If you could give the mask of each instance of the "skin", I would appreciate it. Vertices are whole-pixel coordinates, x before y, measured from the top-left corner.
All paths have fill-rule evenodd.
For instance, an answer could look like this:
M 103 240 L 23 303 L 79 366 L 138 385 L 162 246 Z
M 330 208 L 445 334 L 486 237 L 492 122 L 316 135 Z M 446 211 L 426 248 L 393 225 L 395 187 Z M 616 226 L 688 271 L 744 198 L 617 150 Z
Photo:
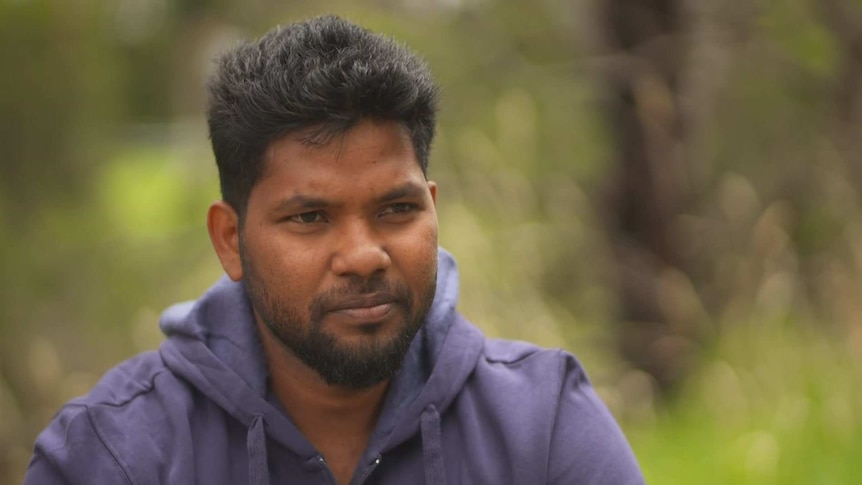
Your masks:
M 397 123 L 365 120 L 323 145 L 312 146 L 302 142 L 302 132 L 289 134 L 269 144 L 263 174 L 251 192 L 242 228 L 235 210 L 222 200 L 212 204 L 208 213 L 209 234 L 225 272 L 236 282 L 243 279 L 296 313 L 290 323 L 300 335 L 313 327 L 331 337 L 339 348 L 362 355 L 398 337 L 411 311 L 421 315 L 423 302 L 433 297 L 437 260 L 436 184 L 425 179 L 406 131 Z M 363 388 L 331 385 L 286 346 L 267 315 L 279 315 L 264 298 L 257 301 L 250 295 L 270 374 L 272 389 L 301 431 L 323 455 L 339 484 L 348 484 L 378 418 L 389 383 L 388 379 Z M 409 292 L 414 307 L 408 308 L 404 300 L 387 301 L 378 293 L 361 293 L 369 281 L 383 281 Z M 315 320 L 314 304 L 324 302 Z

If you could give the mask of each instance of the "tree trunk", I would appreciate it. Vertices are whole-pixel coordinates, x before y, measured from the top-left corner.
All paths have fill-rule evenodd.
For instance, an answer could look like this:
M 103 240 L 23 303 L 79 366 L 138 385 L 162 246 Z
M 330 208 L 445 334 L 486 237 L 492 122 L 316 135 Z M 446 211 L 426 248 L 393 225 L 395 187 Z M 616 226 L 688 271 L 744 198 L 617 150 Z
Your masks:
M 612 145 L 616 148 L 614 171 L 602 196 L 603 216 L 608 232 L 608 240 L 618 264 L 617 276 L 620 328 L 619 343 L 623 356 L 635 366 L 651 373 L 663 391 L 671 391 L 685 375 L 693 350 L 691 325 L 675 321 L 669 316 L 665 297 L 668 275 L 684 276 L 686 272 L 671 230 L 674 220 L 685 208 L 688 189 L 688 173 L 683 156 L 684 129 L 679 100 L 679 88 L 685 50 L 683 31 L 683 2 L 679 0 L 607 0 L 602 3 L 600 15 L 605 47 L 614 61 L 604 74 L 605 107 Z

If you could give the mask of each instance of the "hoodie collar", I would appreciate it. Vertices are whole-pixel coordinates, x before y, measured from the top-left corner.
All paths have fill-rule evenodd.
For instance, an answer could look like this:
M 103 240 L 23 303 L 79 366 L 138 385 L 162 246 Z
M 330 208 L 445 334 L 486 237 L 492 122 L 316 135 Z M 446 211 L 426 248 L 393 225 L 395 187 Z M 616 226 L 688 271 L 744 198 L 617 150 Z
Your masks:
M 284 413 L 267 401 L 267 372 L 264 355 L 252 314 L 251 306 L 242 283 L 223 277 L 197 301 L 175 305 L 165 311 L 160 322 L 161 329 L 168 337 L 160 349 L 166 363 L 175 373 L 183 376 L 202 392 L 249 428 L 263 417 L 266 435 L 305 459 L 316 459 L 317 453 Z M 454 397 L 474 366 L 482 347 L 482 338 L 478 330 L 462 321 L 455 311 L 458 294 L 458 276 L 456 264 L 451 255 L 441 248 L 438 252 L 438 269 L 436 294 L 424 326 L 411 345 L 401 369 L 392 382 L 377 426 L 369 444 L 368 454 L 374 456 L 400 444 L 418 431 L 420 416 L 429 404 L 433 404 L 437 412 L 442 413 Z

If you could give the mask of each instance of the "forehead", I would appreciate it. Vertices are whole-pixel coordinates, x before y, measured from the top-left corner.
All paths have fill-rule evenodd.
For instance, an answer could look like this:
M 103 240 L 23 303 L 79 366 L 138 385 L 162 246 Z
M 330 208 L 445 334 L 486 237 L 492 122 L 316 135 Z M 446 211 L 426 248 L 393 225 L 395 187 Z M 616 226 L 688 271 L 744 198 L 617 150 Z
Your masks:
M 269 192 L 344 191 L 372 191 L 375 186 L 394 184 L 411 179 L 424 180 L 424 175 L 415 154 L 414 147 L 406 129 L 399 123 L 364 120 L 345 132 L 334 136 L 319 145 L 307 142 L 307 132 L 291 133 L 271 143 L 264 157 L 264 170 L 253 192 Z

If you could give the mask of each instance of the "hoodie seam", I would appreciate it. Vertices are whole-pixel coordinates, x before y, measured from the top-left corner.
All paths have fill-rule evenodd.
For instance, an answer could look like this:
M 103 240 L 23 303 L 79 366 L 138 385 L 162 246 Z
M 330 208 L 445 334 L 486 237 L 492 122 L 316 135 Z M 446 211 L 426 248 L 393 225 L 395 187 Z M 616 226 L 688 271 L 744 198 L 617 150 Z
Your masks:
M 105 437 L 103 432 L 99 427 L 93 415 L 92 414 L 90 405 L 83 405 L 90 425 L 94 431 L 99 441 L 108 453 L 112 460 L 122 473 L 127 484 L 134 485 L 135 481 L 131 477 L 131 473 L 118 458 L 118 454 L 114 448 L 109 444 Z
M 95 405 L 116 408 L 125 406 L 139 397 L 155 390 L 155 382 L 156 378 L 165 373 L 173 374 L 170 369 L 162 368 L 152 373 L 147 380 L 142 383 L 142 388 L 136 390 L 131 394 L 123 398 L 125 399 L 115 401 L 99 400 L 93 402 L 78 404 L 86 407 L 91 405 Z
M 492 364 L 514 365 L 532 357 L 540 355 L 546 351 L 542 349 L 532 349 L 525 353 L 514 358 L 498 358 L 491 357 L 485 354 L 484 358 L 487 363 Z M 557 353 L 561 352 L 558 349 Z
M 34 451 L 33 459 L 28 468 L 32 468 L 40 459 L 46 460 L 51 467 L 54 474 L 61 475 L 64 479 L 64 483 L 67 483 L 65 469 L 52 457 L 52 452 L 45 448 L 37 445 Z M 62 447 L 54 449 L 60 449 Z

